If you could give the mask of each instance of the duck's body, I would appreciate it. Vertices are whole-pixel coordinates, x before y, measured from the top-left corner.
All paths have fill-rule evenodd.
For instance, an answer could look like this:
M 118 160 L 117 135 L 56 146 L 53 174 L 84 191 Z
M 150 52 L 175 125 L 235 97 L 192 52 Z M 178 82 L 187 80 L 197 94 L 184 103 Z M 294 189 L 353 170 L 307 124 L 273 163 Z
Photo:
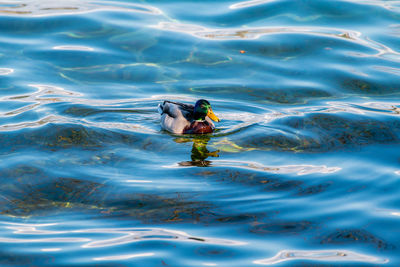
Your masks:
M 169 101 L 165 101 L 158 106 L 158 110 L 161 115 L 161 124 L 162 128 L 172 133 L 179 134 L 204 134 L 211 133 L 216 129 L 211 119 L 215 121 L 220 121 L 214 114 L 208 101 L 202 99 L 197 101 L 195 105 L 186 104 L 175 102 Z

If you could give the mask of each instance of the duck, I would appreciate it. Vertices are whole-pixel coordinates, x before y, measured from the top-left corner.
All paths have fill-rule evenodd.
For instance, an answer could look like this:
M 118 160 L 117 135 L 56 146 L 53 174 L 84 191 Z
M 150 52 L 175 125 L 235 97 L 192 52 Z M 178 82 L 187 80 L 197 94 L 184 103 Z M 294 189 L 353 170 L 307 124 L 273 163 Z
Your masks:
M 206 134 L 214 132 L 215 126 L 212 121 L 219 122 L 220 120 L 213 112 L 211 105 L 206 99 L 201 99 L 196 101 L 195 105 L 180 103 L 166 100 L 161 104 L 158 105 L 158 111 L 161 116 L 161 127 L 167 131 L 176 134 Z

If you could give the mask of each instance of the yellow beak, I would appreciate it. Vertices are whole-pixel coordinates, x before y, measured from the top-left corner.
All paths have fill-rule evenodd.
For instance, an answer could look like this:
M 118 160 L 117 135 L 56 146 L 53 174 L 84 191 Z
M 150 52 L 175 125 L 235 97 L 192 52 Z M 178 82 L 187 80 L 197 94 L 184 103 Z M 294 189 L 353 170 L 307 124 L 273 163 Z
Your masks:
M 208 110 L 207 116 L 211 119 L 217 122 L 221 121 L 220 120 L 213 112 L 211 108 Z

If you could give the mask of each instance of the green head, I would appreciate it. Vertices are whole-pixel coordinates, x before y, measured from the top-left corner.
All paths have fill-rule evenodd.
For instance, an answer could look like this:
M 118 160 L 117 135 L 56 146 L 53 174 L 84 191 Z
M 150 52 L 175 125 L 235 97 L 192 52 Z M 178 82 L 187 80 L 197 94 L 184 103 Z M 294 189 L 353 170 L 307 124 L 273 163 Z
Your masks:
M 194 119 L 197 120 L 205 120 L 206 115 L 207 116 L 211 119 L 218 122 L 220 121 L 218 117 L 213 113 L 210 103 L 207 100 L 201 99 L 197 101 L 194 108 Z

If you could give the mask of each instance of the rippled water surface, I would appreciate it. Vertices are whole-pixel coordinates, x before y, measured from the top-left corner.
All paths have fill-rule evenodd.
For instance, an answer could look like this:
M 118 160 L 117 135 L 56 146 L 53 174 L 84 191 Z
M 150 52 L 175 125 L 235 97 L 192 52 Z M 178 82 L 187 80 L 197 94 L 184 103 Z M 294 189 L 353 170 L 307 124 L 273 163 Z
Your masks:
M 304 266 L 400 266 L 400 2 L 387 0 L 312 0 L 190 1 L 178 0 L 88 1 L 0 0 L 0 266 Z M 209 100 L 220 119 L 215 133 L 203 136 L 173 135 L 161 129 L 157 105 L 164 100 L 192 103 L 201 98 Z

